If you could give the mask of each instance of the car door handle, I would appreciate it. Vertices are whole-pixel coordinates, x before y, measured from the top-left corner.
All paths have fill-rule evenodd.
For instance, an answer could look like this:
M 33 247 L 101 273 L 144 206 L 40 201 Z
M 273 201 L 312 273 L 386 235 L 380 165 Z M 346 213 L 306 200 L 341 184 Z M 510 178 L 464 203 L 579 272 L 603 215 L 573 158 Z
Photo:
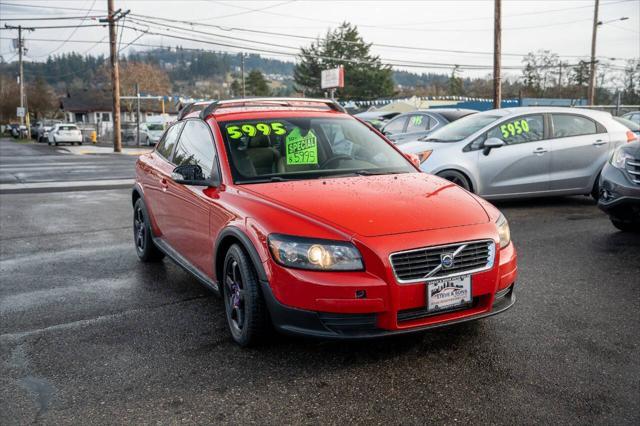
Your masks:
M 537 155 L 541 155 L 547 152 L 549 152 L 544 148 L 540 147 L 533 151 L 533 153 Z
M 161 187 L 163 191 L 166 191 L 168 188 L 168 183 L 167 179 L 163 178 L 161 180 Z
M 592 144 L 595 146 L 600 146 L 606 144 L 606 141 L 602 140 L 597 140 Z

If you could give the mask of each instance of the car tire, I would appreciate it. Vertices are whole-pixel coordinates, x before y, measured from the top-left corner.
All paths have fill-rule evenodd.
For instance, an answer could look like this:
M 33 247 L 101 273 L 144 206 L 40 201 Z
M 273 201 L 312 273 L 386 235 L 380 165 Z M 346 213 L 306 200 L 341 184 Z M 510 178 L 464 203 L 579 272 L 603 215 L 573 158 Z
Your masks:
M 611 217 L 610 219 L 612 223 L 615 227 L 621 231 L 626 232 L 640 232 L 640 224 L 638 223 L 628 222 L 624 221 Z
M 268 312 L 253 263 L 239 245 L 235 244 L 228 249 L 225 258 L 221 283 L 227 321 L 232 338 L 238 344 L 243 347 L 255 346 L 263 341 L 269 330 Z
M 462 173 L 455 170 L 446 170 L 436 174 L 440 177 L 450 181 L 456 184 L 466 190 L 472 192 L 471 185 L 467 177 Z
M 157 262 L 163 259 L 164 255 L 155 245 L 152 238 L 151 229 L 149 219 L 143 200 L 139 198 L 134 205 L 133 228 L 134 243 L 138 257 L 143 262 Z

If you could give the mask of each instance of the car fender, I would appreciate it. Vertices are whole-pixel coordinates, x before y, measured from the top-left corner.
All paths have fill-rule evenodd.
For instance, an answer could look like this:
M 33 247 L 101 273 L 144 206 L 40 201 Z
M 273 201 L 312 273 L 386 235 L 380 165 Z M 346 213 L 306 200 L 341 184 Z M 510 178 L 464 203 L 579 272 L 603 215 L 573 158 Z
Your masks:
M 132 206 L 134 205 L 137 198 L 142 199 L 146 211 L 149 217 L 152 233 L 154 237 L 160 234 L 158 226 L 153 213 L 145 199 L 143 186 L 139 182 L 135 182 L 135 183 L 132 189 Z
M 222 230 L 218 235 L 214 244 L 214 267 L 215 277 L 218 282 L 221 274 L 221 267 L 229 242 L 233 240 L 239 241 L 242 247 L 251 259 L 255 268 L 257 274 L 260 281 L 265 282 L 269 281 L 260 256 L 256 247 L 256 243 L 248 234 L 247 229 L 242 229 L 236 225 L 229 225 Z

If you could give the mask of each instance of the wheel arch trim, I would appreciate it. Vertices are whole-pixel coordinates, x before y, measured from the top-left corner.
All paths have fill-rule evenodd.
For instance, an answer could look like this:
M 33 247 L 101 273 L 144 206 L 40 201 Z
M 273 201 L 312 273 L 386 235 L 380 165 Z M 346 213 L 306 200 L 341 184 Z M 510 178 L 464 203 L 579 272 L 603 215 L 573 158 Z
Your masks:
M 250 237 L 242 230 L 235 226 L 226 226 L 220 233 L 216 239 L 214 247 L 214 270 L 217 280 L 220 276 L 220 267 L 223 263 L 225 250 L 221 250 L 232 244 L 234 240 L 239 243 L 249 256 L 256 270 L 259 280 L 263 282 L 268 282 L 268 278 L 260 257 Z

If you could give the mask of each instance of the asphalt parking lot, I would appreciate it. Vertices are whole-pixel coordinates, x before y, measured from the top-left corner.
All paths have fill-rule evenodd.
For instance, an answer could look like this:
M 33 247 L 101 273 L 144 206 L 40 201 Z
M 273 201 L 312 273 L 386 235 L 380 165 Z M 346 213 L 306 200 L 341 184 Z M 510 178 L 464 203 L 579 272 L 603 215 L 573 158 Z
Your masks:
M 473 323 L 403 337 L 363 342 L 312 341 L 275 336 L 270 346 L 243 350 L 230 341 L 221 302 L 169 260 L 155 265 L 139 263 L 132 244 L 130 190 L 123 189 L 0 193 L 0 424 L 228 423 L 343 424 L 636 424 L 640 423 L 640 236 L 618 232 L 588 197 L 531 200 L 498 204 L 511 223 L 512 236 L 520 253 L 516 306 L 504 314 Z M 22 160 L 32 168 L 58 161 L 73 163 L 67 168 L 44 167 L 53 179 L 84 162 L 114 162 L 116 170 L 127 170 L 132 160 L 108 156 L 99 159 L 53 152 L 48 160 L 43 146 L 32 159 Z M 11 157 L 21 157 L 34 147 L 11 147 Z M 1 167 L 7 167 L 7 145 L 5 141 Z M 112 177 L 106 168 L 101 177 Z

